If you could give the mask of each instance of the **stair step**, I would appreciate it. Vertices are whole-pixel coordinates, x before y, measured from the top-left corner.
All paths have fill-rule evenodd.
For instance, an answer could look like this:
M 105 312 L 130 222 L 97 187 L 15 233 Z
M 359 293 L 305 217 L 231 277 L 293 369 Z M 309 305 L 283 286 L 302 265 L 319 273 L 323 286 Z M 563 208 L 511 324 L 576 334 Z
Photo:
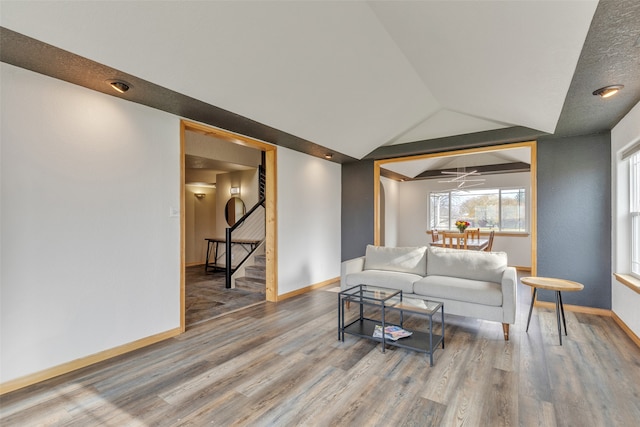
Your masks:
M 264 266 L 255 265 L 251 266 L 247 266 L 245 269 L 245 273 L 247 278 L 252 278 L 264 280 L 266 277 L 266 267 Z
M 266 266 L 266 256 L 264 255 L 256 255 L 254 259 L 255 265 L 262 266 Z
M 265 286 L 266 284 L 266 279 L 254 278 L 252 278 L 244 276 L 245 277 L 240 277 L 235 279 L 236 283 L 239 281 L 243 283 L 247 283 L 252 284 Z
M 243 289 L 261 293 L 266 293 L 266 280 L 246 277 L 235 278 L 235 287 L 238 289 Z

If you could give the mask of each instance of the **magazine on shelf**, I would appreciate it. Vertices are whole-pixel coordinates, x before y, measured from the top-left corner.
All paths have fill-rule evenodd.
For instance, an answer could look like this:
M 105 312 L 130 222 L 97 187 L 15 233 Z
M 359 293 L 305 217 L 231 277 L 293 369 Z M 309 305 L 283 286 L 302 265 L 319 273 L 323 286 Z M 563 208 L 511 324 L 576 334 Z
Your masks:
M 395 341 L 401 338 L 407 337 L 413 334 L 412 332 L 403 329 L 398 326 L 393 325 L 385 326 L 385 339 L 387 339 Z M 373 337 L 378 338 L 382 338 L 382 325 L 376 325 L 373 333 Z

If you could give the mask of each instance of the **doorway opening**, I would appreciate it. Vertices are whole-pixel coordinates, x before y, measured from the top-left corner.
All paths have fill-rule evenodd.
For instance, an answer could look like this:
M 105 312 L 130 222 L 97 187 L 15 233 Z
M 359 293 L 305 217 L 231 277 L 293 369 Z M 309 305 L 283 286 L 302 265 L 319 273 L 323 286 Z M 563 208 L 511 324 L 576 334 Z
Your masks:
M 181 120 L 181 229 L 180 280 L 181 327 L 183 331 L 190 326 L 253 304 L 277 299 L 276 212 L 276 147 L 254 139 L 216 128 Z M 226 236 L 228 228 L 235 224 L 229 222 L 242 221 L 238 234 L 249 233 L 252 239 L 229 239 L 234 243 L 229 255 L 234 274 L 230 287 L 226 272 Z M 238 240 L 252 240 L 252 245 L 238 244 Z
M 409 200 L 417 200 L 420 205 L 410 210 L 414 216 L 408 220 L 404 218 L 390 218 L 405 224 L 418 224 L 419 229 L 411 230 L 413 236 L 420 236 L 423 240 L 419 244 L 424 244 L 432 238 L 423 233 L 430 233 L 428 206 L 428 192 L 425 188 L 435 188 L 436 184 L 425 184 L 429 182 L 441 182 L 447 189 L 455 185 L 459 186 L 460 181 L 452 183 L 451 174 L 456 174 L 461 164 L 469 169 L 465 176 L 482 169 L 483 175 L 502 176 L 508 177 L 508 184 L 493 182 L 498 186 L 513 186 L 514 177 L 519 173 L 527 196 L 527 226 L 525 231 L 513 232 L 498 231 L 495 236 L 500 236 L 500 244 L 505 252 L 517 254 L 522 263 L 513 264 L 518 268 L 529 271 L 535 277 L 537 266 L 537 168 L 536 141 L 528 141 L 494 146 L 435 153 L 374 161 L 374 244 L 378 245 L 384 242 L 393 246 L 393 240 L 389 236 L 403 235 L 406 241 L 407 230 L 394 230 L 390 227 L 385 227 L 389 221 L 384 218 L 390 195 L 384 193 L 383 180 L 397 181 L 391 188 L 402 186 L 407 187 L 403 197 Z M 476 179 L 483 182 L 477 188 L 490 185 L 483 179 Z M 452 165 L 457 166 L 454 172 L 450 172 Z M 415 241 L 408 246 L 418 245 Z M 502 175 L 510 172 L 516 175 Z M 499 157 L 503 157 L 499 162 L 495 159 Z

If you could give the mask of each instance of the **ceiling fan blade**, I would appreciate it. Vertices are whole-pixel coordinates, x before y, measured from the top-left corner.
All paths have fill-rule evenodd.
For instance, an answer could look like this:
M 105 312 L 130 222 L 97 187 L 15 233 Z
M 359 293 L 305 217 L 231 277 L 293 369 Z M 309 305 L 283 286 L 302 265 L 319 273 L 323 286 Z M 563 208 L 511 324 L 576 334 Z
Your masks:
M 484 183 L 477 183 L 475 184 L 463 185 L 459 188 L 467 188 L 481 185 Z
M 460 172 L 446 171 L 442 171 L 441 174 L 452 175 L 480 175 L 480 173 L 475 170 L 474 171 L 468 172 Z
M 443 174 L 454 174 L 457 176 L 456 177 L 452 179 L 457 180 L 461 180 L 468 176 L 475 175 L 473 176 L 481 175 L 476 171 L 478 170 L 474 170 L 470 172 L 459 173 L 461 172 L 453 172 L 449 173 L 443 172 Z

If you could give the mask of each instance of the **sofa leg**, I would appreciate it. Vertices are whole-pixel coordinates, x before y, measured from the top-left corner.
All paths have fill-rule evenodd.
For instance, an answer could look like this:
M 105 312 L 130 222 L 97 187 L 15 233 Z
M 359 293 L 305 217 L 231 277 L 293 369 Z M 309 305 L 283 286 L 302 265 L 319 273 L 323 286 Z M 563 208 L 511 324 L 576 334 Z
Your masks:
M 502 323 L 503 330 L 504 336 L 504 340 L 507 341 L 509 340 L 509 328 L 510 324 L 506 323 Z

